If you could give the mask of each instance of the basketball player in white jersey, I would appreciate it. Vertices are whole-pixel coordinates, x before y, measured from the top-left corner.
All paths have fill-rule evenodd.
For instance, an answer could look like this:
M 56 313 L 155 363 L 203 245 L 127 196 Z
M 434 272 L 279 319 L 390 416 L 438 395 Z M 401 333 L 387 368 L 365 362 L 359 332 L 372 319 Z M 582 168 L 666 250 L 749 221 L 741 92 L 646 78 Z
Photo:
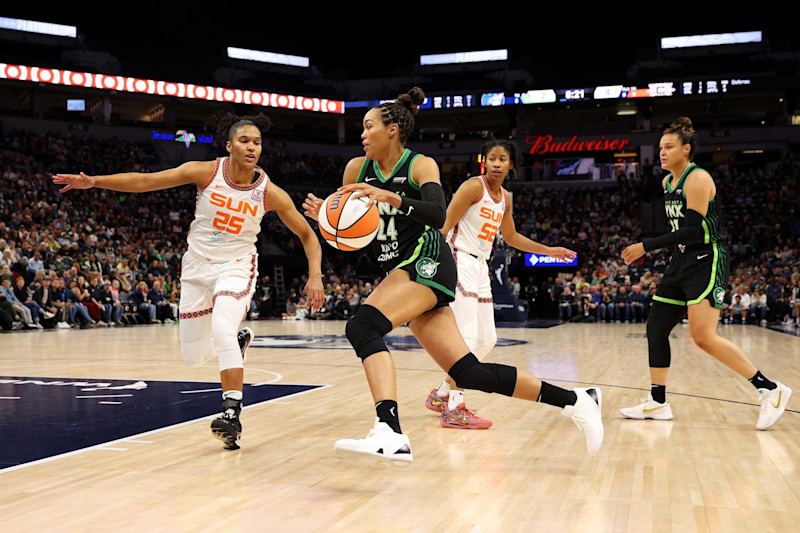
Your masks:
M 186 163 L 176 168 L 152 173 L 126 173 L 104 176 L 57 174 L 52 182 L 65 186 L 60 190 L 100 188 L 124 192 L 145 192 L 192 184 L 198 188 L 195 216 L 187 239 L 188 249 L 182 260 L 180 311 L 180 334 L 182 355 L 188 366 L 197 367 L 216 356 L 219 362 L 223 401 L 222 414 L 211 423 L 213 435 L 223 441 L 225 449 L 237 449 L 242 427 L 239 419 L 243 396 L 243 365 L 247 348 L 254 334 L 249 327 L 237 332 L 254 293 L 258 272 L 256 243 L 262 217 L 269 211 L 275 211 L 286 226 L 301 239 L 309 264 L 309 280 L 305 288 L 312 308 L 319 309 L 324 300 L 321 272 L 321 250 L 318 240 L 306 220 L 297 210 L 288 194 L 273 183 L 263 170 L 257 166 L 262 150 L 262 136 L 271 125 L 267 116 L 241 117 L 228 114 L 219 123 L 218 137 L 227 139 L 226 148 L 230 155 L 213 161 Z
M 509 245 L 523 251 L 542 254 L 571 261 L 576 255 L 573 251 L 560 247 L 549 247 L 533 241 L 517 233 L 513 219 L 511 197 L 502 186 L 509 173 L 522 163 L 522 157 L 515 143 L 503 140 L 491 140 L 483 145 L 481 153 L 486 174 L 469 179 L 461 185 L 448 206 L 445 224 L 441 231 L 446 235 L 456 263 L 458 279 L 455 301 L 450 304 L 454 312 L 459 331 L 473 353 L 480 359 L 493 348 L 497 340 L 494 318 L 493 300 L 487 262 L 498 230 Z M 439 387 L 431 390 L 425 403 L 426 407 L 442 414 L 440 423 L 444 428 L 487 429 L 493 422 L 477 416 L 465 406 L 463 389 L 458 389 L 449 375 Z

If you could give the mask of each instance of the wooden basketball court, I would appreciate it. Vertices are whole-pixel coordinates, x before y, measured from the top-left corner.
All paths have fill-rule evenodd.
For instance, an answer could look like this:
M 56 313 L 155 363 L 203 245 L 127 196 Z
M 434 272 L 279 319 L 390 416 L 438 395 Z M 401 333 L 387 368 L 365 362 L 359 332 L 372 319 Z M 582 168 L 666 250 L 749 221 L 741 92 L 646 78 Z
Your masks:
M 427 392 L 444 377 L 423 350 L 393 350 L 397 369 L 401 423 L 412 444 L 415 461 L 403 469 L 377 463 L 347 463 L 332 452 L 337 438 L 363 438 L 372 426 L 374 410 L 360 362 L 351 350 L 336 348 L 344 333 L 344 322 L 249 322 L 259 339 L 250 349 L 245 382 L 327 386 L 253 405 L 243 412 L 243 449 L 231 452 L 210 436 L 209 416 L 0 470 L 0 512 L 4 531 L 537 531 L 798 531 L 800 516 L 800 395 L 793 399 L 783 419 L 771 431 L 756 432 L 757 394 L 751 385 L 692 345 L 686 325 L 676 327 L 672 337 L 673 363 L 668 394 L 676 418 L 670 422 L 624 420 L 617 409 L 640 402 L 649 388 L 644 325 L 569 324 L 546 329 L 498 329 L 498 337 L 526 343 L 496 348 L 486 360 L 521 366 L 544 379 L 566 387 L 595 384 L 603 388 L 604 445 L 597 457 L 587 455 L 582 432 L 554 407 L 469 391 L 467 405 L 495 422 L 489 431 L 441 429 L 437 415 L 423 407 Z M 7 440 L 7 429 L 27 423 L 16 415 L 29 390 L 46 388 L 49 380 L 145 382 L 219 382 L 216 361 L 193 371 L 182 364 L 176 326 L 145 326 L 129 328 L 15 333 L 0 336 L 3 376 L 13 393 L 0 399 L 0 441 L 6 450 L 24 449 L 29 442 Z M 766 375 L 800 391 L 800 341 L 795 337 L 751 326 L 721 325 L 722 334 L 740 345 Z M 120 389 L 93 394 L 73 385 L 77 407 L 91 401 L 94 416 L 68 430 L 79 432 L 101 424 L 140 392 Z M 60 402 L 38 408 L 57 412 L 71 407 Z M 58 430 L 45 434 L 55 444 L 64 436 Z M 26 377 L 42 383 L 9 385 Z M 407 328 L 398 328 L 392 336 L 411 335 Z

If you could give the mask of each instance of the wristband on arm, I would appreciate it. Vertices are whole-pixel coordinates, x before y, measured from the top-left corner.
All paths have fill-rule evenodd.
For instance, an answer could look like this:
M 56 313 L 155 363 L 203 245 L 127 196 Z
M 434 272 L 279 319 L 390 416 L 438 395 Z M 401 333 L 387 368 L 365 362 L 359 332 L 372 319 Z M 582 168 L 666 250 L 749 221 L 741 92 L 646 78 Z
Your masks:
M 441 184 L 434 182 L 427 182 L 420 187 L 421 196 L 420 200 L 402 197 L 401 204 L 399 210 L 416 221 L 439 230 L 443 227 L 446 217 L 445 197 Z
M 645 252 L 653 251 L 667 246 L 679 244 L 690 245 L 704 242 L 705 236 L 705 232 L 702 226 L 704 218 L 700 213 L 692 209 L 687 209 L 685 220 L 680 229 L 651 239 L 643 239 L 643 244 Z

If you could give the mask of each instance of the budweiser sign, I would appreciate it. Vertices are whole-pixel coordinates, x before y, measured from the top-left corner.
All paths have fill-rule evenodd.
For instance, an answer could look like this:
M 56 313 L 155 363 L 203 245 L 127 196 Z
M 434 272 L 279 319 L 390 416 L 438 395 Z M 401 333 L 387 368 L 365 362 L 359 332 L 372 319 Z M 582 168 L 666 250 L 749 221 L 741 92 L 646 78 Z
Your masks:
M 525 141 L 530 147 L 530 154 L 537 155 L 552 153 L 585 152 L 590 152 L 618 150 L 630 145 L 630 139 L 608 139 L 604 136 L 592 139 L 580 139 L 575 135 L 568 141 L 554 142 L 553 135 L 545 135 L 541 136 L 528 136 Z

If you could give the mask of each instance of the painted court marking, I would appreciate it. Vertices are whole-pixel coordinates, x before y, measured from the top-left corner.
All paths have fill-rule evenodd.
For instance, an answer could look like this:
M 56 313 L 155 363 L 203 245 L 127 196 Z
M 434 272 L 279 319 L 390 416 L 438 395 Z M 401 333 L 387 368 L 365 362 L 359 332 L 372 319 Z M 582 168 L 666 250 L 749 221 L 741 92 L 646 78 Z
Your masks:
M 90 395 L 76 396 L 76 398 L 86 399 L 95 398 L 106 398 L 127 397 L 131 397 L 134 395 L 130 394 L 118 394 L 116 395 Z
M 107 446 L 128 442 L 133 439 L 159 433 L 205 420 L 210 420 L 218 416 L 218 414 L 214 414 L 207 416 L 192 420 L 187 421 L 142 433 L 80 449 L 10 467 L 4 469 L 0 469 L 0 475 L 32 466 L 41 464 L 65 458 L 92 450 L 97 449 L 104 449 L 108 450 Z M 284 396 L 281 399 L 301 395 L 311 392 L 333 387 L 333 385 L 319 385 L 312 389 Z M 257 404 L 247 405 L 241 409 L 245 410 L 268 403 L 277 403 L 271 399 Z

